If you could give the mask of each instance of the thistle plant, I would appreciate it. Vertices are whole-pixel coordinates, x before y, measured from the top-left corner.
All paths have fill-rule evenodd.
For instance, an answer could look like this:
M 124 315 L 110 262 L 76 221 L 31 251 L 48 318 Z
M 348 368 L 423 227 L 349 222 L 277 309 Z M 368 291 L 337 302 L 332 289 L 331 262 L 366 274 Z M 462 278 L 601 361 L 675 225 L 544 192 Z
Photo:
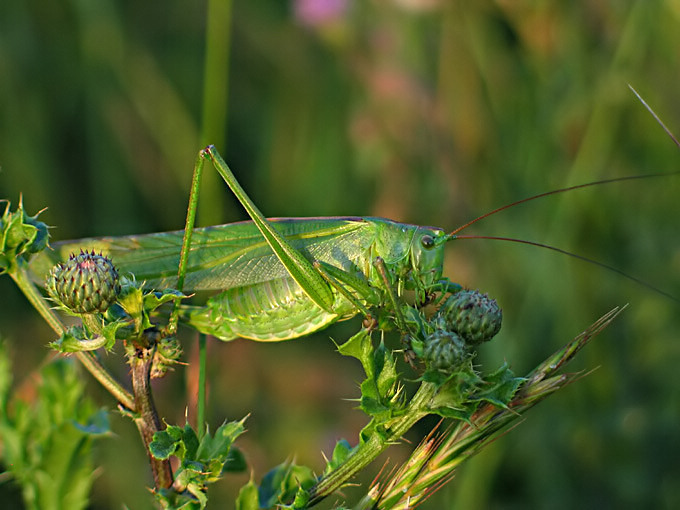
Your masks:
M 454 421 L 442 430 L 434 429 L 414 450 L 408 460 L 373 485 L 364 499 L 355 506 L 355 510 L 374 509 L 409 509 L 417 506 L 453 478 L 456 469 L 464 462 L 508 430 L 513 423 L 524 418 L 526 412 L 545 398 L 582 377 L 582 373 L 561 373 L 561 369 L 589 342 L 615 319 L 622 309 L 616 308 L 606 314 L 526 375 L 506 403 L 485 401 L 467 419 Z

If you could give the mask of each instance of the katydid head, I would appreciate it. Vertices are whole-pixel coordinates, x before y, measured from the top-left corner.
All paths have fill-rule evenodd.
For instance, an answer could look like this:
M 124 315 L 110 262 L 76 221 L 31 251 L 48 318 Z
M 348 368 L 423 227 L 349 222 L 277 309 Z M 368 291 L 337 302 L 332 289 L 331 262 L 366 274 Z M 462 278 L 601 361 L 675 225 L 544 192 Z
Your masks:
M 412 238 L 409 253 L 411 268 L 410 281 L 406 281 L 407 287 L 420 288 L 425 288 L 430 287 L 442 278 L 444 258 L 444 246 L 448 236 L 444 230 L 431 227 L 417 227 Z

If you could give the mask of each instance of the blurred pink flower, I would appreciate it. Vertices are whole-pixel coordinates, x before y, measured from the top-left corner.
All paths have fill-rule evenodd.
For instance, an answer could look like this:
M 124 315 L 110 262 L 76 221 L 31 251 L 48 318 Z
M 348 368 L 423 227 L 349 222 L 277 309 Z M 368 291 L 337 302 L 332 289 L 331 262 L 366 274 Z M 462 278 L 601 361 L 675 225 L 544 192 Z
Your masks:
M 294 0 L 294 14 L 296 19 L 304 25 L 311 26 L 317 26 L 327 24 L 342 19 L 348 8 L 349 0 Z

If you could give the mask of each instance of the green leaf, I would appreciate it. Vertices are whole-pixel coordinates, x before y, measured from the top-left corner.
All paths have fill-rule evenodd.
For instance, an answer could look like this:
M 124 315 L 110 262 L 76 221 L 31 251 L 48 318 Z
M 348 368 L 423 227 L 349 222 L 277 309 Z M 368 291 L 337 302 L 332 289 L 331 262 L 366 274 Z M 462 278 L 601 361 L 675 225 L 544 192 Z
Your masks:
M 187 422 L 182 430 L 182 445 L 183 453 L 180 458 L 191 461 L 192 460 L 201 460 L 197 454 L 199 446 L 199 440 L 197 434 Z M 204 440 L 210 435 L 206 434 Z
M 465 417 L 466 414 L 464 410 L 468 408 L 468 403 L 470 395 L 477 391 L 479 385 L 484 382 L 473 369 L 471 363 L 467 363 L 458 371 L 452 374 L 447 374 L 444 380 L 432 381 L 440 387 L 431 404 L 431 411 L 443 417 L 453 417 L 457 416 L 462 412 Z M 433 372 L 434 377 L 438 377 L 443 374 L 437 371 Z
M 196 459 L 220 459 L 223 463 L 227 458 L 228 452 L 236 438 L 240 436 L 245 430 L 244 424 L 245 418 L 239 422 L 225 422 L 218 428 L 213 437 L 207 432 L 202 439 L 196 455 Z
M 526 379 L 522 377 L 516 377 L 506 363 L 496 371 L 484 378 L 484 385 L 480 387 L 478 391 L 471 395 L 470 400 L 486 401 L 499 407 L 507 407 L 507 405 L 512 399 L 519 387 Z
M 155 433 L 152 441 L 149 445 L 150 453 L 157 459 L 166 460 L 178 450 L 183 434 L 182 428 L 170 424 L 166 429 Z
M 373 373 L 372 370 L 373 364 L 372 359 L 373 349 L 370 332 L 366 329 L 362 329 L 358 333 L 354 335 L 346 342 L 338 347 L 338 352 L 343 355 L 356 358 L 362 363 L 364 370 L 368 377 L 372 377 Z
M 117 321 L 104 324 L 101 328 L 101 334 L 92 336 L 86 329 L 81 326 L 73 326 L 66 330 L 57 340 L 50 343 L 50 347 L 62 353 L 67 353 L 87 351 L 92 351 L 103 347 L 109 352 L 115 344 L 117 332 L 127 324 L 122 321 Z
M 205 508 L 207 504 L 208 499 L 205 493 L 205 487 L 202 483 L 193 482 L 188 484 L 187 485 L 187 491 L 195 497 L 199 503 L 201 509 Z M 200 472 L 199 475 L 197 478 L 200 478 Z
M 380 400 L 364 395 L 363 394 L 360 400 L 360 407 L 362 411 L 370 416 L 376 417 L 380 422 L 389 419 L 392 408 L 388 405 L 384 405 Z M 374 387 L 372 381 L 366 381 L 368 382 L 367 386 L 371 388 Z M 364 393 L 363 386 L 362 384 L 362 393 Z
M 205 507 L 205 505 L 201 506 L 198 500 L 190 493 L 185 491 L 180 494 L 172 489 L 162 489 L 155 493 L 155 500 L 159 503 L 161 508 L 169 510 L 198 510 Z
M 173 455 L 180 459 L 180 465 L 174 474 L 175 480 L 174 487 L 181 493 L 189 493 L 196 508 L 204 508 L 207 503 L 207 486 L 219 479 L 228 461 L 232 463 L 231 468 L 245 468 L 245 461 L 239 452 L 233 453 L 232 443 L 244 430 L 244 419 L 239 422 L 224 422 L 213 435 L 206 431 L 200 442 L 193 428 L 188 423 L 183 427 L 168 425 L 165 430 L 157 432 L 149 446 L 150 453 L 156 458 L 164 460 Z M 169 508 L 175 508 L 173 501 L 177 501 L 181 497 L 172 491 L 166 491 L 156 497 L 159 502 Z
M 293 509 L 306 509 L 310 500 L 311 496 L 309 491 L 301 487 L 299 487 L 294 499 L 292 506 Z
M 258 489 L 252 478 L 248 483 L 241 487 L 237 499 L 236 498 L 235 510 L 260 510 Z
M 63 333 L 59 339 L 50 343 L 50 347 L 62 353 L 68 353 L 88 351 L 92 351 L 104 347 L 109 351 L 115 342 L 115 331 L 113 337 L 109 336 L 98 335 L 93 337 L 89 336 L 82 326 L 72 326 Z
M 143 323 L 143 312 L 144 308 L 143 303 L 143 292 L 134 281 L 126 279 L 121 281 L 121 291 L 118 297 L 118 303 L 131 318 L 139 325 L 138 328 L 140 332 L 150 326 Z
M 115 344 L 118 335 L 118 331 L 128 326 L 125 321 L 116 321 L 114 322 L 108 322 L 103 325 L 101 332 L 102 336 L 106 337 L 107 342 L 105 346 L 106 350 L 109 351 L 112 349 Z
M 31 225 L 25 225 L 23 219 L 24 214 L 20 204 L 19 209 L 9 217 L 9 221 L 6 221 L 5 226 L 3 244 L 3 249 L 13 251 L 17 254 L 20 254 L 24 245 L 31 242 L 37 234 L 37 228 Z
M 402 406 L 395 399 L 397 383 L 396 361 L 391 351 L 387 349 L 382 341 L 376 349 L 373 346 L 369 330 L 363 329 L 337 348 L 342 355 L 354 357 L 360 360 L 367 376 L 360 386 L 362 395 L 360 401 L 360 406 L 363 411 L 371 416 L 375 416 L 382 420 L 390 418 L 394 412 L 399 410 Z
M 105 409 L 100 409 L 99 411 L 91 415 L 86 422 L 81 424 L 76 421 L 73 421 L 73 425 L 79 430 L 90 435 L 105 435 L 109 433 L 110 429 L 108 417 L 108 411 Z
M 345 462 L 347 460 L 354 450 L 354 449 L 346 439 L 340 439 L 336 444 L 334 448 L 332 456 L 327 465 L 326 470 L 327 471 L 335 469 Z
M 154 291 L 146 293 L 143 299 L 143 306 L 145 311 L 149 313 L 165 303 L 173 301 L 178 298 L 187 298 L 188 296 L 174 289 L 164 289 L 162 292 Z
M 391 396 L 393 388 L 397 380 L 396 361 L 391 351 L 387 349 L 382 341 L 374 353 L 374 361 L 375 367 L 374 371 L 376 375 L 376 384 L 379 395 L 384 398 Z
M 223 473 L 237 473 L 244 472 L 247 468 L 247 463 L 244 455 L 242 451 L 238 448 L 232 445 L 232 447 L 230 448 L 222 470 Z
M 0 220 L 0 251 L 3 259 L 0 263 L 0 271 L 4 272 L 10 268 L 17 257 L 25 254 L 36 253 L 44 249 L 48 246 L 49 233 L 47 224 L 37 220 L 38 214 L 32 217 L 25 214 L 21 200 L 15 212 L 11 212 L 9 202 Z
M 35 234 L 27 245 L 25 250 L 29 253 L 37 253 L 43 250 L 48 246 L 49 234 L 48 226 L 43 222 L 38 220 L 39 213 L 34 216 L 29 216 L 24 213 L 24 221 L 26 225 L 34 226 L 35 230 Z
M 336 442 L 331 459 L 328 461 L 324 470 L 324 474 L 328 474 L 343 464 L 355 450 L 346 439 L 341 439 Z
M 263 477 L 259 490 L 259 497 L 260 505 L 265 508 L 271 508 L 278 504 L 283 504 L 288 503 L 295 498 L 299 488 L 308 489 L 312 487 L 317 480 L 311 469 L 305 466 L 297 466 L 290 462 L 286 462 L 276 467 L 270 471 Z

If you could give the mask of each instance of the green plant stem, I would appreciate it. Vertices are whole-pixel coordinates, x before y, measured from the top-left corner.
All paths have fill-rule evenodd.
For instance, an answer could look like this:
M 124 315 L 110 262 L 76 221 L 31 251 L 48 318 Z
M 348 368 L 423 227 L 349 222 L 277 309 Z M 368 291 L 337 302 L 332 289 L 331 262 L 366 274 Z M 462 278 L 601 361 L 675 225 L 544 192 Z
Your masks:
M 414 424 L 430 412 L 430 404 L 437 391 L 436 384 L 423 382 L 402 415 L 390 422 L 383 432 L 376 431 L 363 443 L 357 449 L 343 464 L 320 480 L 310 491 L 308 506 L 312 506 L 331 494 L 347 483 L 350 479 L 370 463 L 389 446 L 400 439 Z
M 135 422 L 144 443 L 152 470 L 155 485 L 156 489 L 171 488 L 173 481 L 173 475 L 169 460 L 161 460 L 156 458 L 151 454 L 149 446 L 155 433 L 163 429 L 162 425 L 155 407 L 150 382 L 150 374 L 156 345 L 154 341 L 152 346 L 147 348 L 137 348 L 134 356 L 130 357 L 135 406 L 137 410 Z
M 135 402 L 131 394 L 116 381 L 111 375 L 99 362 L 92 352 L 76 352 L 75 355 L 82 364 L 102 386 L 108 390 L 118 401 L 122 405 L 131 411 L 135 411 Z M 62 335 L 65 330 L 64 326 L 48 305 L 46 301 L 29 278 L 26 271 L 21 267 L 17 267 L 16 270 L 9 272 L 11 277 L 33 306 L 48 324 L 58 335 Z
M 205 58 L 203 72 L 203 91 L 200 142 L 202 146 L 210 144 L 225 145 L 228 114 L 230 52 L 232 31 L 232 0 L 209 0 L 207 4 L 205 40 Z M 217 174 L 209 171 L 204 178 L 201 190 L 202 198 L 198 207 L 200 220 L 203 225 L 211 225 L 219 223 L 225 210 L 220 193 L 220 184 Z
M 198 434 L 199 440 L 203 437 L 205 430 L 205 415 L 206 393 L 206 371 L 207 357 L 206 353 L 207 349 L 206 340 L 206 335 L 202 333 L 199 333 L 198 341 L 199 347 L 199 370 L 198 393 L 196 428 Z

